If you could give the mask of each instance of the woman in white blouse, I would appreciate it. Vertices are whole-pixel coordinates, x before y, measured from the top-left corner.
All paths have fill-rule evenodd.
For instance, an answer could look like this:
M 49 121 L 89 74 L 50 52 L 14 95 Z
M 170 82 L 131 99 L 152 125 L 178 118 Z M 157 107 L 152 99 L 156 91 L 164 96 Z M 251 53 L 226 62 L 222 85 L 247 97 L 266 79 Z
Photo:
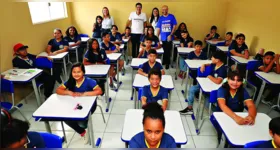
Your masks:
M 153 8 L 151 17 L 149 18 L 149 22 L 152 27 L 153 27 L 155 31 L 154 33 L 157 37 L 156 23 L 157 24 L 159 17 L 159 9 L 155 7 L 156 8 Z
M 109 9 L 106 7 L 105 6 L 102 10 L 103 16 L 102 27 L 101 32 L 102 30 L 102 33 L 106 32 L 110 33 L 111 31 L 112 25 L 114 25 L 114 20 L 112 16 L 110 16 Z

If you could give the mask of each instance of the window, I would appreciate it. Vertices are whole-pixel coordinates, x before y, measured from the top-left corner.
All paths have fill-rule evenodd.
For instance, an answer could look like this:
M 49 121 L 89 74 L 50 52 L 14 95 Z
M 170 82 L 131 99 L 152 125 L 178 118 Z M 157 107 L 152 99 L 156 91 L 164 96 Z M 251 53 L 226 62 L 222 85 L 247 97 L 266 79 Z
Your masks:
M 28 4 L 32 21 L 33 24 L 37 24 L 54 20 L 60 19 L 67 18 L 67 11 L 66 2 L 28 2 Z

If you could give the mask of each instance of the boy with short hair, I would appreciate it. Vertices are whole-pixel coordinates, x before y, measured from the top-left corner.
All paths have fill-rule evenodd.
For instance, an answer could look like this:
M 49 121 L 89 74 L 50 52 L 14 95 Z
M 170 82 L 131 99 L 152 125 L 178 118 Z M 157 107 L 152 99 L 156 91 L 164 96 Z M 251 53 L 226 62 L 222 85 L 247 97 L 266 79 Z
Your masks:
M 212 26 L 210 30 L 210 33 L 206 35 L 205 40 L 205 41 L 208 40 L 219 40 L 220 38 L 220 36 L 217 32 L 217 27 L 216 26 Z
M 141 50 L 137 58 L 147 58 L 148 56 L 149 49 L 150 51 L 152 48 L 152 39 L 147 37 L 145 39 L 145 47 L 141 48 Z
M 232 42 L 233 33 L 231 32 L 227 32 L 225 38 L 225 46 L 230 46 Z
M 205 71 L 205 67 L 208 66 L 212 67 L 211 68 L 211 74 L 206 77 L 216 84 L 221 84 L 223 80 L 227 75 L 227 69 L 225 65 L 224 66 L 224 61 L 226 58 L 226 57 L 225 53 L 221 51 L 217 51 L 211 58 L 212 62 L 211 64 L 205 64 L 201 66 L 200 71 L 203 72 Z M 199 91 L 200 87 L 198 83 L 197 85 L 192 86 L 189 91 L 188 98 L 188 107 L 187 107 L 183 110 L 180 111 L 180 113 L 184 115 L 187 114 L 193 114 L 193 107 L 194 97 L 195 93 Z
M 154 68 L 149 71 L 148 77 L 150 84 L 151 85 L 144 86 L 143 89 L 142 95 L 141 97 L 142 107 L 145 107 L 146 104 L 151 103 L 158 103 L 162 105 L 162 108 L 164 112 L 167 108 L 168 102 L 168 91 L 164 87 L 160 86 L 160 84 L 162 77 L 161 71 L 158 69 Z
M 14 68 L 25 69 L 36 68 L 36 58 L 41 57 L 31 54 L 29 54 L 27 50 L 28 48 L 28 46 L 21 44 L 23 43 L 19 43 L 15 45 L 14 46 L 14 55 L 16 55 L 12 61 L 13 65 Z M 45 99 L 52 95 L 54 87 L 55 81 L 54 77 L 47 72 L 43 71 L 41 75 L 37 78 L 38 81 L 44 84 L 44 91 Z
M 165 72 L 162 66 L 159 62 L 156 61 L 157 55 L 157 54 L 156 50 L 152 49 L 148 52 L 148 61 L 144 63 L 143 64 L 138 70 L 138 74 L 140 74 L 144 76 L 148 76 L 148 74 L 151 69 L 156 69 L 160 70 L 162 75 L 166 74 L 165 73 Z
M 280 148 L 280 117 L 275 117 L 277 118 L 273 118 L 269 123 L 269 132 L 272 138 L 272 140 L 270 140 L 261 144 L 256 146 L 255 148 Z

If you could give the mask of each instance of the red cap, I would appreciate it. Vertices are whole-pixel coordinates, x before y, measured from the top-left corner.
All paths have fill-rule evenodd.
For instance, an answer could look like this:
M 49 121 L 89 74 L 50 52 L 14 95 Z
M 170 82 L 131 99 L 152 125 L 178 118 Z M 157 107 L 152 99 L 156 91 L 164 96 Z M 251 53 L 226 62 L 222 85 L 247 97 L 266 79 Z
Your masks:
M 14 55 L 18 50 L 22 49 L 25 49 L 29 47 L 27 46 L 26 46 L 21 43 L 16 43 L 18 44 L 14 45 L 13 49 L 14 51 Z

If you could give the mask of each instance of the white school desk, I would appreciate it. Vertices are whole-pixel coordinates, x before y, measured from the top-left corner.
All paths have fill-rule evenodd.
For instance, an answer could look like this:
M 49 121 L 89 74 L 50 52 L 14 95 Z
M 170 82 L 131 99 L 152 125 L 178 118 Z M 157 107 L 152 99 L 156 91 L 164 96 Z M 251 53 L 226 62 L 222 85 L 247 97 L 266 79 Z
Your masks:
M 69 46 L 69 52 L 70 51 L 75 51 L 76 58 L 76 62 L 79 62 L 78 57 L 78 48 L 81 46 L 75 46 L 71 47 Z M 75 42 L 69 42 L 69 45 L 70 45 L 75 44 Z
M 186 61 L 185 59 L 185 62 L 187 66 L 187 70 L 186 77 L 184 80 L 183 78 L 182 81 L 181 85 L 183 85 L 185 79 L 186 79 L 187 81 L 185 87 L 185 91 L 182 91 L 183 95 L 184 93 L 185 101 L 187 101 L 187 95 L 188 91 L 187 93 L 188 88 L 189 84 L 188 86 L 188 81 L 190 70 L 190 69 L 192 70 L 196 70 L 204 64 L 209 64 L 213 62 L 210 60 L 191 60 L 187 59 Z
M 87 42 L 89 39 L 89 37 L 81 37 L 81 42 Z
M 215 46 L 219 43 L 224 42 L 224 40 L 220 41 L 214 40 L 206 40 L 207 45 L 208 44 L 207 52 L 207 56 L 209 59 L 210 45 Z
M 217 46 L 217 49 L 224 52 L 228 52 L 229 50 L 228 51 L 229 47 L 230 46 Z
M 64 76 L 65 74 L 65 79 L 66 81 L 68 77 L 67 72 L 66 61 L 66 57 L 68 54 L 68 52 L 59 53 L 59 54 L 52 56 L 49 55 L 45 52 L 40 53 L 38 56 L 43 56 L 51 58 L 54 60 L 63 60 L 63 64 L 65 73 Z
M 131 64 L 129 65 L 133 68 L 132 69 L 131 84 L 133 84 L 134 70 L 138 70 L 140 68 L 138 67 L 149 60 L 146 58 L 132 58 Z M 134 89 L 132 89 L 131 100 L 133 100 L 133 95 Z M 159 59 L 157 59 L 155 60 L 161 64 L 163 62 Z
M 119 63 L 118 63 L 120 58 L 122 54 L 123 53 L 110 53 L 112 54 L 107 54 L 107 56 L 109 59 L 111 63 L 116 64 L 117 72 L 117 89 L 114 91 L 118 91 L 119 86 L 123 83 L 121 82 L 119 82 Z
M 138 133 L 143 131 L 143 126 L 142 121 L 144 109 L 128 109 L 126 112 L 123 128 L 121 138 L 122 141 L 127 143 L 127 145 L 132 138 L 134 136 Z M 165 133 L 167 133 L 171 135 L 175 140 L 176 144 L 181 145 L 182 145 L 186 144 L 188 140 L 186 136 L 181 117 L 178 111 L 175 111 L 167 110 L 164 112 L 166 125 L 165 126 Z
M 51 129 L 48 121 L 78 121 L 82 121 L 88 119 L 88 128 L 92 147 L 94 148 L 94 142 L 95 142 L 94 138 L 92 122 L 91 113 L 90 111 L 97 97 L 95 96 L 79 97 L 65 96 L 54 94 L 53 94 L 33 113 L 33 117 L 36 121 L 39 120 L 44 120 L 45 122 L 46 130 L 50 133 L 51 133 Z M 83 107 L 81 110 L 77 109 L 75 109 L 78 103 L 80 105 Z M 66 140 L 66 138 L 63 124 L 62 122 L 62 127 L 65 140 Z
M 210 93 L 212 91 L 217 90 L 222 86 L 222 82 L 221 84 L 217 84 L 212 81 L 208 78 L 206 78 L 196 77 L 197 81 L 200 86 L 200 90 L 199 97 L 198 107 L 194 118 L 195 118 L 194 120 L 197 134 L 199 135 L 200 134 L 200 130 L 202 126 L 205 119 L 209 119 L 209 117 L 203 119 L 203 114 L 202 116 L 204 109 L 202 108 L 204 108 L 206 101 L 205 99 L 204 101 L 204 103 L 201 110 L 201 102 L 202 92 L 206 93 Z M 202 122 L 200 127 L 198 127 L 199 123 L 199 117 L 201 114 L 201 119 L 204 121 Z M 209 115 L 211 115 L 210 113 Z
M 123 42 L 126 43 L 130 40 L 128 39 L 122 39 Z
M 107 83 L 107 85 L 105 91 L 105 97 L 107 105 L 106 110 L 107 113 L 109 111 L 109 107 L 111 100 L 111 98 L 109 98 L 109 80 L 108 82 L 109 77 L 109 73 L 110 65 L 107 65 L 99 64 L 97 65 L 85 65 L 85 76 L 87 76 L 91 78 L 100 79 L 105 79 Z
M 279 85 L 279 89 L 280 87 L 280 75 L 275 73 L 276 72 L 272 72 L 266 73 L 261 71 L 257 71 L 256 73 L 255 71 L 256 76 L 262 80 L 262 84 L 259 92 L 258 95 L 256 102 L 256 107 L 258 107 L 260 101 L 265 87 L 266 83 L 269 84 L 274 84 Z
M 137 108 L 137 102 L 138 100 L 137 95 L 137 91 L 136 89 L 142 88 L 147 85 L 150 85 L 150 83 L 148 79 L 149 78 L 139 74 L 136 74 L 134 79 L 133 86 L 134 90 L 135 88 L 135 92 L 134 96 L 135 94 L 134 100 L 135 108 Z M 161 80 L 160 85 L 165 88 L 169 91 L 169 97 L 168 99 L 170 100 L 172 92 L 173 88 L 174 90 L 174 85 L 171 75 L 162 75 L 162 79 Z M 140 105 L 141 101 L 139 101 L 138 106 L 140 109 Z M 169 108 L 170 104 L 170 102 L 168 105 Z
M 231 58 L 235 63 L 235 69 L 236 69 L 238 64 L 246 64 L 250 61 L 257 61 L 253 59 L 253 56 L 249 56 L 249 57 L 250 58 L 246 59 L 242 57 L 236 56 L 231 56 Z
M 179 47 L 180 45 L 180 41 L 178 40 L 173 40 L 172 43 L 172 48 L 171 55 L 170 60 L 171 58 L 170 63 L 170 64 L 173 69 L 174 52 L 175 47 Z
M 37 77 L 43 72 L 41 71 L 43 70 L 34 68 L 35 69 L 10 69 L 0 74 L 5 76 L 4 77 L 4 78 L 15 83 L 27 83 L 31 81 L 32 83 L 32 84 L 36 98 L 37 102 L 37 105 L 40 106 L 41 104 L 41 102 L 37 87 L 35 78 Z
M 270 117 L 263 113 L 257 113 L 257 114 L 254 125 L 239 125 L 231 118 L 226 114 L 222 112 L 214 112 L 213 115 L 217 121 L 223 132 L 225 136 L 228 140 L 231 145 L 236 146 L 243 146 L 247 143 L 255 141 L 265 140 L 270 140 L 271 136 L 269 134 L 269 126 L 268 126 L 271 119 Z M 242 117 L 244 117 L 248 116 L 248 112 L 243 112 L 241 113 L 235 113 L 238 115 Z
M 177 53 L 178 53 L 176 61 L 176 67 L 175 76 L 175 80 L 177 80 L 177 74 L 179 74 L 178 71 L 179 58 L 181 55 L 185 55 L 190 53 L 191 52 L 195 50 L 194 48 L 181 47 L 177 47 Z

